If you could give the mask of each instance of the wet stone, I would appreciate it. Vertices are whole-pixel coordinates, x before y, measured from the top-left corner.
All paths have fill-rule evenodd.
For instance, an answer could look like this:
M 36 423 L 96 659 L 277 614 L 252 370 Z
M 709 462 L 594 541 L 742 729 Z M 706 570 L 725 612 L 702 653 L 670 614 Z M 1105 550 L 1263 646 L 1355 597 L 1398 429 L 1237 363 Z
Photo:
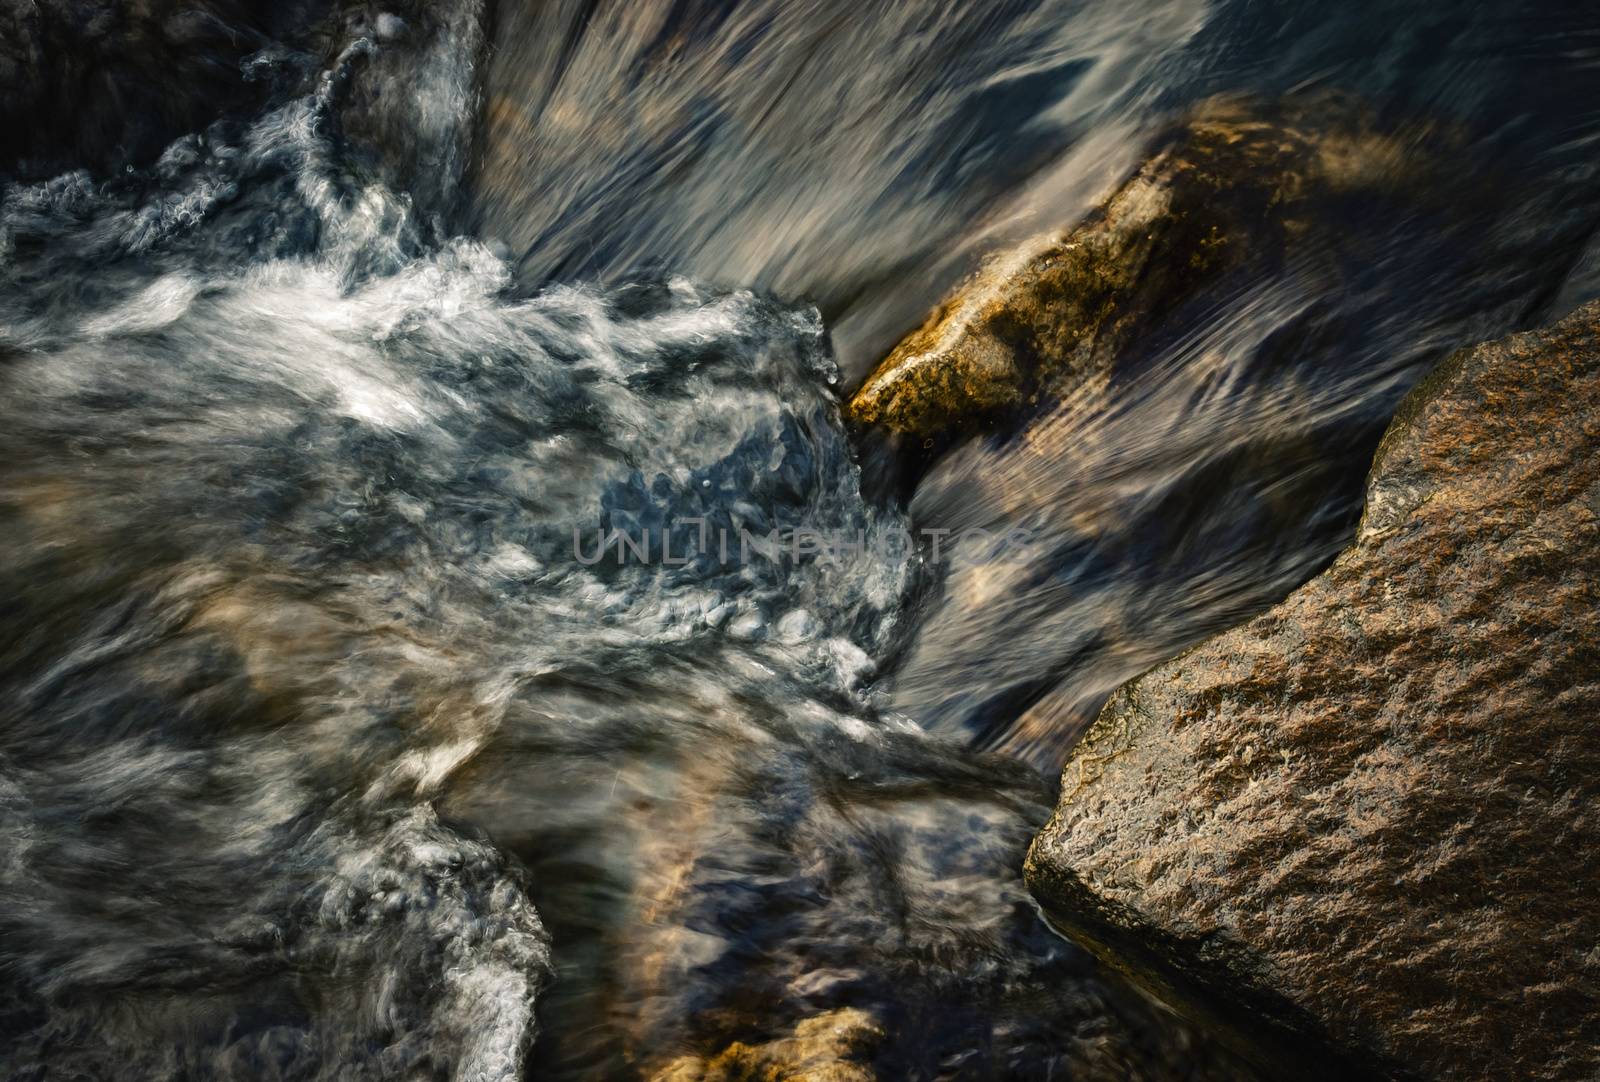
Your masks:
M 1381 132 L 1362 108 L 1341 98 L 1323 98 L 1266 103 L 1232 98 L 1209 101 L 1167 135 L 1163 146 L 1083 223 L 1034 247 L 1000 255 L 956 292 L 886 357 L 849 401 L 846 413 L 855 424 L 888 438 L 912 455 L 937 453 L 963 437 L 1013 433 L 1024 421 L 1094 377 L 1128 367 L 1182 327 L 1195 308 L 1226 293 L 1227 283 L 1278 270 L 1302 253 L 1313 257 L 1331 275 L 1340 249 L 1354 248 L 1354 239 L 1338 226 L 1338 205 L 1364 199 L 1399 200 L 1414 190 L 1421 171 L 1405 154 L 1410 133 Z
M 1600 1011 L 1594 949 L 1600 929 L 1592 849 L 1600 830 L 1600 683 L 1600 514 L 1600 306 L 1589 306 L 1548 331 L 1520 335 L 1454 355 L 1406 400 L 1376 456 L 1358 539 L 1325 573 L 1258 618 L 1152 670 L 1116 693 L 1065 767 L 1058 810 L 1031 847 L 1026 879 L 1055 924 L 1181 1010 L 1232 1028 L 1238 1043 L 1266 1060 L 1392 1077 L 1587 1079 L 1600 1067 L 1592 1026 Z

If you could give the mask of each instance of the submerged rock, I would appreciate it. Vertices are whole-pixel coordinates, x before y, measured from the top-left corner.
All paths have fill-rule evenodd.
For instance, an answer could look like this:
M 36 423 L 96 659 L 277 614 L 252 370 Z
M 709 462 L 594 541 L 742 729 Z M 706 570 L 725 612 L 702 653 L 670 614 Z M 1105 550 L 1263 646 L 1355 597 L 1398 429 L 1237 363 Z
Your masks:
M 1058 811 L 1030 849 L 1026 878 L 1055 924 L 1185 1012 L 1224 1020 L 1262 1059 L 1399 1077 L 1591 1079 L 1600 1067 L 1593 1026 L 1600 1013 L 1600 893 L 1591 854 L 1600 832 L 1600 596 L 1600 304 L 1554 327 L 1456 354 L 1407 399 L 1376 456 L 1358 539 L 1328 571 L 1255 620 L 1153 670 L 1115 694 L 1066 766 Z
M 1342 245 L 1338 219 L 1329 204 L 1398 189 L 1417 172 L 1400 137 L 1379 133 L 1364 112 L 1339 99 L 1323 98 L 1265 105 L 1240 99 L 1215 99 L 1176 130 L 1168 145 L 1116 191 L 1088 221 L 1037 249 L 1000 258 L 966 284 L 892 351 L 847 404 L 850 418 L 930 450 L 960 436 L 993 430 L 1010 431 L 1033 409 L 1113 367 L 1135 341 L 1149 344 L 1178 325 L 1185 306 L 1212 296 L 1230 274 L 1281 272 L 1287 261 L 1320 246 L 1318 258 L 1332 258 Z
M 795 1079 L 810 1082 L 873 1082 L 878 1076 L 870 1067 L 871 1054 L 883 1038 L 882 1030 L 867 1012 L 842 1008 L 800 1022 L 792 1036 L 757 1045 L 736 1042 L 714 1057 L 706 1059 L 691 1056 L 679 1057 L 654 1076 L 654 1082 L 762 1082 L 769 1079 Z

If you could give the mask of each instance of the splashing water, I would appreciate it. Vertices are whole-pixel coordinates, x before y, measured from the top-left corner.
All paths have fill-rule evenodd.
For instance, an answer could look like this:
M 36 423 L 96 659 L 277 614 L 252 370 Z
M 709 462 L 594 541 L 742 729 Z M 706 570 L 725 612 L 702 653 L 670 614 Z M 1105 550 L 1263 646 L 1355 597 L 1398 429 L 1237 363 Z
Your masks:
M 974 5 L 502 5 L 489 29 L 475 4 L 347 11 L 309 45 L 252 51 L 243 69 L 279 88 L 258 112 L 230 115 L 110 180 L 82 171 L 7 186 L 0 207 L 0 598 L 0 710 L 0 1061 L 9 1077 L 702 1077 L 717 1056 L 810 1058 L 890 1078 L 1243 1078 L 1231 1052 L 1140 998 L 1042 925 L 1020 881 L 1021 854 L 1053 796 L 1034 769 L 975 743 L 1048 760 L 1117 681 L 1292 587 L 1337 549 L 1372 429 L 1437 351 L 1538 310 L 1564 289 L 1591 211 L 1579 158 L 1600 119 L 1570 111 L 1530 132 L 1508 120 L 1492 147 L 1543 145 L 1516 191 L 1544 196 L 1467 215 L 1518 238 L 1562 234 L 1561 259 L 1507 290 L 1475 291 L 1461 271 L 1430 318 L 1379 314 L 1343 367 L 1324 348 L 1265 376 L 1254 360 L 1324 299 L 1293 272 L 1216 300 L 1209 319 L 1121 384 L 1059 403 L 1026 441 L 970 444 L 939 464 L 906 506 L 866 493 L 836 396 L 984 248 L 1070 218 L 1134 159 L 1170 102 L 1208 92 L 1269 50 L 1230 13 L 1178 2 L 1141 13 L 1107 3 Z M 727 559 L 696 536 L 902 535 L 928 524 L 1032 528 L 1044 545 L 928 550 L 866 543 L 847 558 L 805 547 Z M 1390 307 L 1412 309 L 1459 255 L 1456 235 L 1405 264 Z M 593 537 L 667 538 L 688 558 L 589 559 Z M 1460 45 L 1407 100 L 1415 108 L 1460 86 L 1472 50 Z M 1256 89 L 1327 74 L 1326 53 L 1278 59 Z M 1470 45 L 1501 23 L 1418 19 Z

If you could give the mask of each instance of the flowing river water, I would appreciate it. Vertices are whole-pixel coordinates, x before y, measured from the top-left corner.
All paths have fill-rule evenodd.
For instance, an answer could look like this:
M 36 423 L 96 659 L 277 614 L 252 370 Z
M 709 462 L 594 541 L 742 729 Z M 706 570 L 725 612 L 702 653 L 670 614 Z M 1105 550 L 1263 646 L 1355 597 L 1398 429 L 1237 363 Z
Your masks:
M 1333 557 L 1354 524 L 1365 461 L 1400 397 L 1443 352 L 1569 308 L 1598 286 L 1600 15 L 1584 4 L 1343 5 L 1022 0 L 979 4 L 665 0 L 307 7 L 303 25 L 226 59 L 260 94 L 116 166 L 14 168 L 0 206 L 0 1072 L 11 1078 L 722 1078 L 745 1053 L 899 1078 L 1237 1079 L 1255 1071 L 1046 928 L 1021 883 L 1022 851 L 1050 810 L 1061 753 L 1116 684 L 1281 596 Z M 1414 212 L 1339 224 L 1364 239 L 1337 290 L 1295 261 L 1222 290 L 1126 382 L 1055 406 L 1033 439 L 970 442 L 900 489 L 875 483 L 838 406 L 879 358 L 982 258 L 1079 220 L 1193 104 L 1220 92 L 1280 98 L 1336 90 L 1451 154 Z M 771 533 L 854 538 L 848 552 L 796 544 L 724 555 L 703 540 Z M 592 558 L 605 535 L 654 540 L 644 558 Z

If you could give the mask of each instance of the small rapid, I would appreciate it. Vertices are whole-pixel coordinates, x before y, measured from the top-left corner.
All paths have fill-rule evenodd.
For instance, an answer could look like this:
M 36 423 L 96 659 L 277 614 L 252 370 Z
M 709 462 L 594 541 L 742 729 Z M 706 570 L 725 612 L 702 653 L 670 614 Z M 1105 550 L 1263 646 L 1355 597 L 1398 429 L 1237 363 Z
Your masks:
M 385 45 L 366 35 L 344 44 L 307 90 L 253 120 L 178 140 L 148 169 L 102 183 L 81 172 L 9 189 L 4 201 L 5 560 L 3 873 L 8 1073 L 17 1076 L 612 1077 L 855 1011 L 861 1053 L 918 1074 L 1103 1073 L 1127 1063 L 1155 1078 L 1193 1058 L 1194 1039 L 1043 928 L 1020 882 L 1019 855 L 1048 808 L 1046 787 L 1025 768 L 946 745 L 875 701 L 875 659 L 908 632 L 901 613 L 932 570 L 914 549 L 864 542 L 853 559 L 791 546 L 762 558 L 593 560 L 576 541 L 589 532 L 676 535 L 681 552 L 699 529 L 789 540 L 798 529 L 866 540 L 908 526 L 904 512 L 866 502 L 837 408 L 838 373 L 817 311 L 671 276 L 520 292 L 506 263 L 474 240 L 435 238 L 450 192 L 396 191 L 381 179 L 390 161 L 356 136 L 365 80 L 386 77 Z M 470 117 L 470 80 L 439 76 L 368 132 L 424 116 Z M 406 70 L 449 72 L 463 45 L 447 24 Z M 440 127 L 408 154 L 448 164 L 460 134 Z
M 1225 293 L 1127 380 L 1054 406 L 1029 440 L 970 442 L 898 494 L 875 483 L 840 403 L 880 353 L 990 251 L 1069 224 L 1133 166 L 1168 116 L 1216 89 L 1289 90 L 1357 63 L 1362 16 L 1297 12 L 1344 28 L 1301 56 L 1247 13 L 1176 0 L 1143 12 L 1104 3 L 809 5 L 706 3 L 352 6 L 313 13 L 304 37 L 255 44 L 237 66 L 261 97 L 181 135 L 148 159 L 10 178 L 0 195 L 0 1074 L 18 1078 L 689 1078 L 763 1062 L 831 1064 L 845 1078 L 1223 1079 L 1252 1074 L 1202 1029 L 1159 1008 L 1045 925 L 1021 882 L 1021 857 L 1056 795 L 1048 776 L 1085 717 L 1122 680 L 1290 589 L 1333 555 L 1353 522 L 1363 458 L 1399 396 L 1441 352 L 1583 295 L 1599 117 L 1577 105 L 1534 122 L 1509 108 L 1457 143 L 1471 162 L 1522 147 L 1503 198 L 1446 192 L 1428 216 L 1378 224 L 1366 294 L 1335 297 L 1298 267 Z M 1508 23 L 1487 15 L 1400 20 L 1441 55 L 1404 100 L 1409 115 L 1472 86 L 1471 107 L 1547 68 L 1553 101 L 1594 71 L 1595 26 L 1563 11 L 1507 60 L 1474 53 Z M 1392 89 L 1391 58 L 1379 58 L 1364 89 Z M 1518 250 L 1516 269 L 1474 259 Z M 967 540 L 928 546 L 929 527 Z

